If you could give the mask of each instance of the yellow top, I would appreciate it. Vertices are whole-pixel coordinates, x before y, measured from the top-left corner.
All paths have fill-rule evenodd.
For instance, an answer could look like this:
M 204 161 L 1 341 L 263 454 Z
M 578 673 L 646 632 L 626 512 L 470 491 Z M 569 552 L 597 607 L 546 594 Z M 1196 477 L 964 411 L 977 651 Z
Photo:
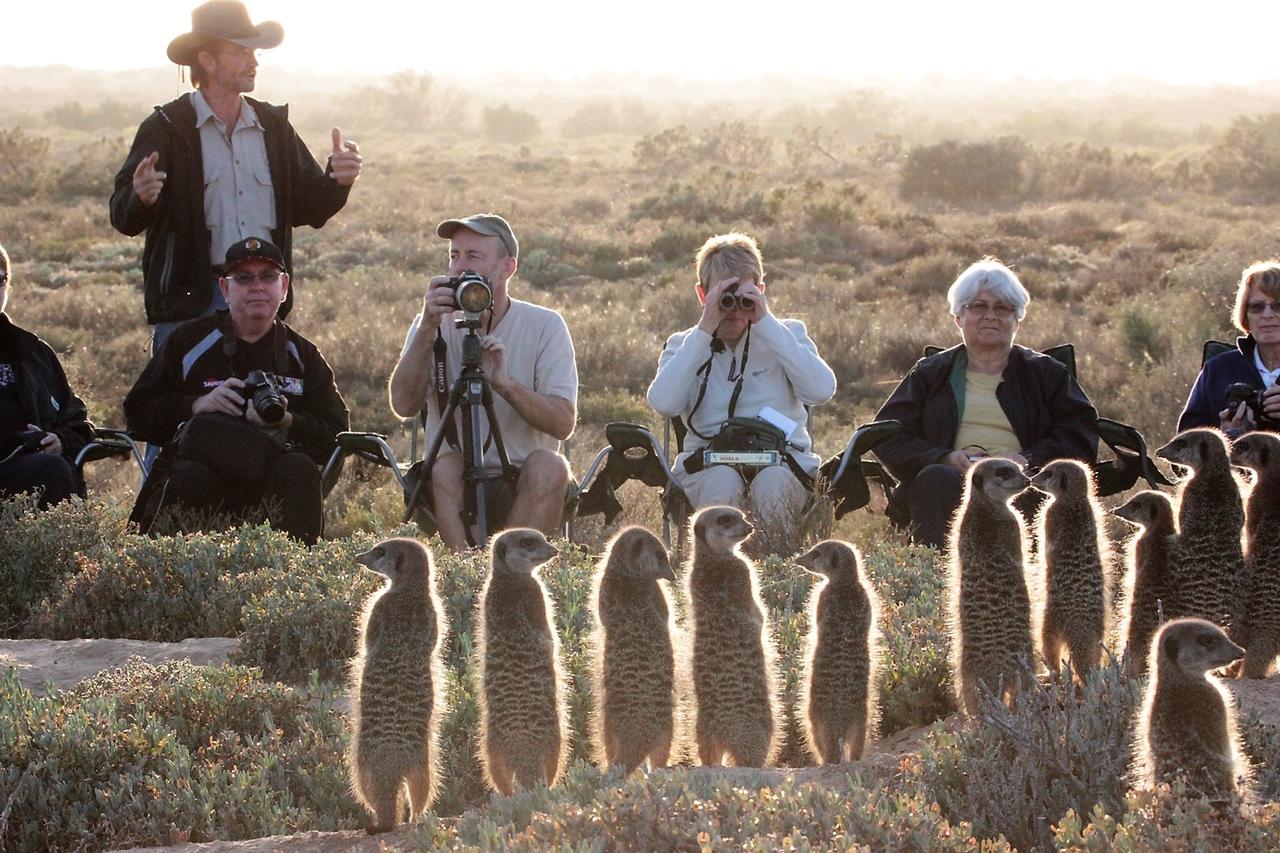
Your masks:
M 996 397 L 996 391 L 1002 376 L 985 374 L 966 369 L 964 409 L 954 449 L 961 449 L 975 445 L 986 449 L 989 454 L 1022 450 L 1019 442 Z

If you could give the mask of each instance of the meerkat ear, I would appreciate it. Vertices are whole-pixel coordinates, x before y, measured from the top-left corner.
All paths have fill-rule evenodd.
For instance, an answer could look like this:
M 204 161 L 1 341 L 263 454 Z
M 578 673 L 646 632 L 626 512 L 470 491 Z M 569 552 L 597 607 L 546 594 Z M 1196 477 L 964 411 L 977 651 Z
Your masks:
M 984 474 L 976 471 L 973 477 L 973 484 L 976 489 L 981 490 L 984 485 Z
M 1161 652 L 1163 656 L 1172 660 L 1177 659 L 1179 645 L 1176 636 L 1167 632 L 1163 640 Z
M 508 549 L 506 543 L 501 541 L 494 544 L 494 556 L 496 561 L 501 562 L 506 560 Z
M 1261 466 L 1266 466 L 1269 462 L 1270 449 L 1267 442 L 1260 442 L 1257 451 L 1258 459 Z

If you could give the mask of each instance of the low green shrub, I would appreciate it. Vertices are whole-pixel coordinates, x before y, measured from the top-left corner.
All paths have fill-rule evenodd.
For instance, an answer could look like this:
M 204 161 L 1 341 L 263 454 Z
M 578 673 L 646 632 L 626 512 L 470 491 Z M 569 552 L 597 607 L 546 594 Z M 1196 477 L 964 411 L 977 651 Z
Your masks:
M 95 501 L 69 500 L 38 513 L 34 498 L 24 496 L 0 502 L 0 618 L 0 637 L 30 637 L 28 622 L 33 609 L 42 599 L 57 595 L 68 577 L 78 570 L 77 555 L 107 541 L 117 542 L 122 535 L 128 510 Z
M 332 710 L 332 692 L 315 685 L 308 691 L 261 683 L 259 671 L 243 668 L 205 669 L 180 661 L 155 668 L 136 659 L 119 670 L 99 676 L 72 692 L 37 697 L 20 685 L 13 669 L 0 678 L 0 789 L 9 792 L 12 810 L 0 836 L 0 846 L 8 850 L 101 849 L 219 839 L 241 839 L 313 829 L 355 828 L 361 824 L 361 813 L 348 791 L 342 756 L 346 734 L 341 717 Z
M 1126 677 L 1116 660 L 1091 672 L 1081 688 L 1055 677 L 1045 685 L 1037 681 L 1019 694 L 1011 709 L 988 694 L 981 718 L 955 733 L 936 730 L 913 763 L 907 789 L 917 791 L 924 801 L 937 803 L 948 820 L 970 820 L 979 837 L 1003 836 L 1019 849 L 1048 848 L 1052 842 L 1052 827 L 1070 810 L 1086 815 L 1097 804 L 1110 813 L 1122 813 L 1130 763 L 1132 719 L 1140 700 L 1140 683 Z
M 1055 828 L 1053 842 L 1056 849 L 1102 853 L 1133 850 L 1258 851 L 1280 849 L 1280 804 L 1274 803 L 1244 810 L 1216 807 L 1208 800 L 1188 797 L 1182 788 L 1162 786 L 1154 791 L 1135 791 L 1126 798 L 1123 811 L 1115 818 L 1099 804 L 1087 813 L 1087 819 L 1074 810 L 1068 811 Z

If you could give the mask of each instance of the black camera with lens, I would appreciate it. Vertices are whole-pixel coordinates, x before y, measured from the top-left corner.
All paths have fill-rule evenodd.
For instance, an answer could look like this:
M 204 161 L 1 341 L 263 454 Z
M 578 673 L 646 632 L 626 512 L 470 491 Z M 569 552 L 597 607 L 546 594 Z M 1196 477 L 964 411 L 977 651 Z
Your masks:
M 719 305 L 722 310 L 727 311 L 739 308 L 749 312 L 754 310 L 756 302 L 755 297 L 748 295 L 739 295 L 737 292 L 740 286 L 738 282 L 725 288 L 721 293 L 719 299 Z
M 1226 391 L 1228 406 L 1234 415 L 1234 410 L 1240 402 L 1244 402 L 1253 416 L 1256 425 L 1260 427 L 1264 425 L 1273 428 L 1280 425 L 1280 423 L 1264 414 L 1264 405 L 1265 389 L 1259 389 L 1246 382 L 1228 384 Z
M 453 290 L 455 306 L 466 315 L 478 315 L 491 307 L 493 302 L 492 285 L 489 279 L 485 276 L 470 270 L 465 270 L 458 275 L 451 277 L 446 286 Z
M 279 380 L 276 375 L 260 370 L 252 370 L 245 379 L 242 395 L 247 399 L 264 423 L 273 424 L 282 419 L 285 413 L 285 404 L 279 386 Z
M 33 430 L 25 430 L 19 431 L 16 435 L 18 443 L 18 453 L 32 453 L 40 450 L 42 442 L 48 433 L 44 430 L 37 429 Z

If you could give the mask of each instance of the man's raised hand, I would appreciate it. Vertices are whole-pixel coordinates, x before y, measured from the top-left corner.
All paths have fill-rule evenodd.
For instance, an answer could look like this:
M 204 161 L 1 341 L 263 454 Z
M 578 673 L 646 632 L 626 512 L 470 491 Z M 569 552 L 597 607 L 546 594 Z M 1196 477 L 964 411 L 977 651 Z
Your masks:
M 362 168 L 362 161 L 357 143 L 350 140 L 344 141 L 341 129 L 334 126 L 331 131 L 332 137 L 332 150 L 329 163 L 330 169 L 330 175 L 334 181 L 343 186 L 352 186 L 359 176 Z
M 158 161 L 158 152 L 154 151 L 141 160 L 135 170 L 132 183 L 134 192 L 143 205 L 148 206 L 154 205 L 158 199 L 167 174 L 155 168 Z

